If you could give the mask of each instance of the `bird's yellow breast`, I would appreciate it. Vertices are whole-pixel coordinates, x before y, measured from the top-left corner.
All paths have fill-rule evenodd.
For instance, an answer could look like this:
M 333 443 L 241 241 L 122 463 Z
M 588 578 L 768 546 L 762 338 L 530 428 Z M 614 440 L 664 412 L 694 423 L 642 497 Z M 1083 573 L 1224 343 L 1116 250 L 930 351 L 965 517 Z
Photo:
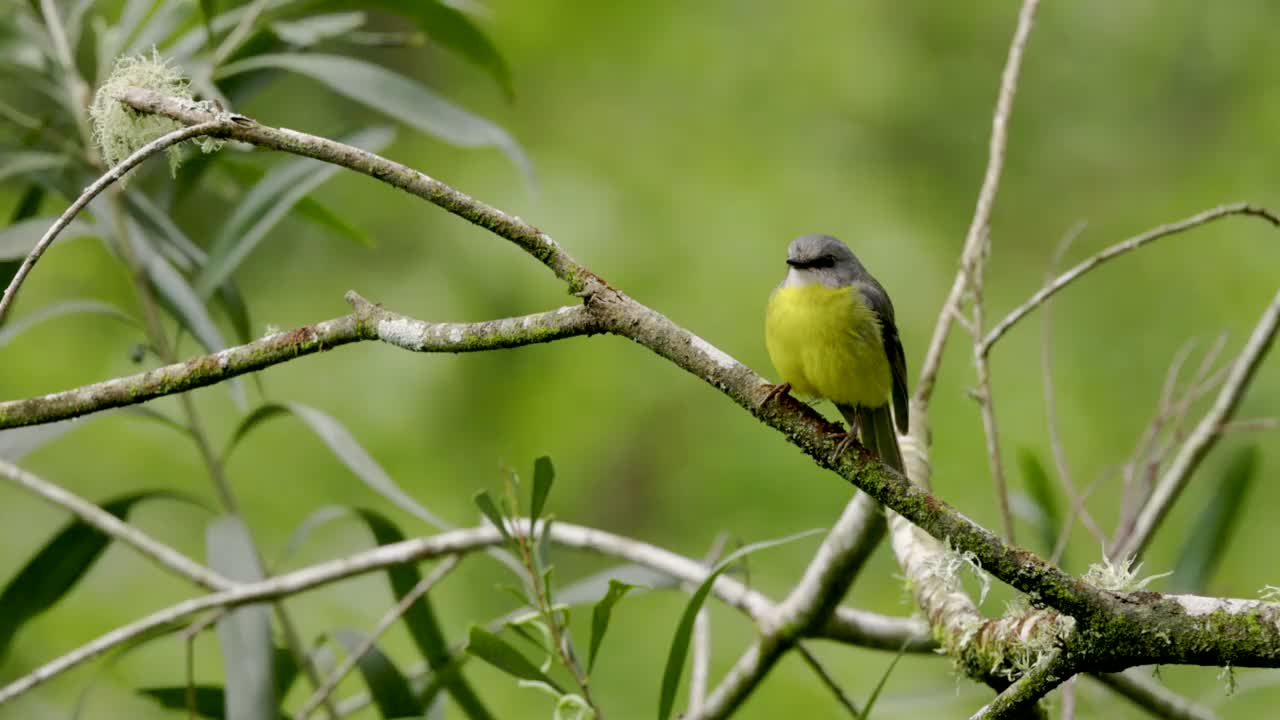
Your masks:
M 855 287 L 832 288 L 818 284 L 779 287 L 771 296 L 766 311 L 766 345 L 772 361 L 782 380 L 790 384 L 797 394 L 828 399 L 841 405 L 877 407 L 885 404 L 891 387 L 891 373 L 883 345 L 879 318 Z

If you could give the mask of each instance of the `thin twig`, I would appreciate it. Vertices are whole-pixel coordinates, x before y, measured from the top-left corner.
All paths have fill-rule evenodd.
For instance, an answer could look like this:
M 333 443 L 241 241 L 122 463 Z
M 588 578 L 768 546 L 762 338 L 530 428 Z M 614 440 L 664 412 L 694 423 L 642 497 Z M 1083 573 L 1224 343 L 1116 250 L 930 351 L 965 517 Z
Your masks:
M 1221 436 L 1218 431 L 1222 424 L 1230 420 L 1262 361 L 1273 343 L 1280 325 L 1280 292 L 1277 293 L 1263 314 L 1242 351 L 1232 364 L 1231 369 L 1213 404 L 1190 434 L 1162 476 L 1151 497 L 1136 519 L 1134 529 L 1115 557 L 1123 558 L 1140 555 L 1150 541 L 1159 525 L 1201 461 Z
M 1060 558 L 1070 536 L 1070 529 L 1077 515 L 1099 545 L 1105 547 L 1107 538 L 1088 510 L 1085 499 L 1078 490 L 1073 480 L 1059 426 L 1056 407 L 1056 391 L 1052 365 L 1052 336 L 1050 303 L 1046 302 L 1042 311 L 1041 356 L 1042 386 L 1044 398 L 1047 429 L 1056 470 L 1070 509 L 1064 521 L 1064 527 L 1050 560 L 1056 564 Z M 1046 274 L 1046 284 L 1051 282 L 1055 268 L 1074 242 L 1086 228 L 1086 223 L 1080 222 L 1071 228 L 1063 237 L 1055 251 Z
M 981 253 L 989 228 L 991 215 L 1003 168 L 1007 136 L 1008 120 L 1011 112 L 1023 56 L 1038 5 L 1038 0 L 1024 0 L 1001 78 L 1001 86 L 993 114 L 987 167 L 960 259 L 959 268 L 950 291 L 941 311 L 924 360 L 916 390 L 914 405 L 919 408 L 927 407 L 941 363 L 941 359 L 953 320 L 957 317 L 962 298 L 970 283 L 969 278 Z
M 1016 542 L 1014 521 L 1009 502 L 1007 482 L 1000 448 L 998 427 L 990 373 L 989 357 L 980 344 L 985 318 L 984 286 L 987 257 L 990 250 L 990 236 L 985 234 L 981 252 L 976 255 L 973 269 L 970 274 L 972 295 L 972 324 L 974 361 L 977 379 L 976 394 L 980 408 L 989 466 L 995 491 L 1005 539 L 1010 543 Z
M 696 615 L 693 628 L 690 667 L 689 699 L 686 717 L 693 717 L 702 712 L 709 685 L 709 679 L 711 655 L 711 627 L 709 609 L 704 605 Z M 723 531 L 716 535 L 708 552 L 704 557 L 704 565 L 711 568 L 718 562 L 729 539 L 729 535 Z M 686 590 L 692 591 L 693 586 L 685 584 Z
M 262 580 L 178 603 L 111 631 L 71 651 L 0 688 L 0 706 L 60 674 L 94 658 L 116 646 L 154 630 L 211 609 L 228 608 L 290 596 L 343 580 L 398 565 L 439 557 L 464 554 L 498 545 L 503 539 L 495 527 L 486 525 L 385 545 Z M 706 579 L 707 568 L 700 562 L 642 542 L 601 530 L 560 522 L 551 525 L 550 538 L 556 544 L 625 559 L 660 571 L 684 581 L 699 583 Z M 829 634 L 835 620 L 814 631 L 837 639 L 850 636 L 866 638 L 870 647 L 896 650 L 903 642 L 909 642 L 909 651 L 926 652 L 933 646 L 922 623 L 906 618 L 892 618 L 863 611 L 841 612 L 834 617 L 848 626 Z M 771 614 L 774 606 L 765 596 L 722 574 L 711 587 L 713 595 L 758 620 Z M 512 519 L 513 526 L 523 530 L 529 526 L 526 519 Z
M 1198 704 L 1173 692 L 1141 670 L 1135 668 L 1119 673 L 1101 673 L 1089 674 L 1093 679 L 1131 701 L 1155 717 L 1164 720 L 1218 720 L 1218 716 L 1209 708 Z
M 169 546 L 158 541 L 112 514 L 68 491 L 0 458 L 0 476 L 31 492 L 49 502 L 69 511 L 86 523 L 103 533 L 128 545 L 160 566 L 204 588 L 211 590 L 225 590 L 235 587 L 236 583 L 195 561 Z
M 970 720 L 997 720 L 1001 718 L 1009 718 L 1022 717 L 1026 712 L 1035 707 L 1039 700 L 1073 674 L 1070 662 L 1063 653 L 1056 649 L 1048 652 L 1030 669 L 986 706 L 973 716 Z
M 51 226 L 31 250 L 17 270 L 0 300 L 0 323 L 4 320 L 19 288 L 36 263 L 62 230 L 101 192 L 147 158 L 171 146 L 195 137 L 214 134 L 226 128 L 231 121 L 220 118 L 175 130 L 147 144 L 110 169 L 84 191 L 77 199 Z
M 1280 228 L 1280 217 L 1267 209 L 1246 203 L 1235 203 L 1210 209 L 1176 222 L 1160 226 L 1116 244 L 1083 261 L 1060 275 L 1050 284 L 1033 295 L 1025 302 L 1012 311 L 985 336 L 982 344 L 989 349 L 997 341 L 1014 325 L 1046 300 L 1088 272 L 1109 260 L 1139 248 L 1155 240 L 1180 233 L 1219 219 L 1235 215 L 1257 216 Z
M 857 707 L 813 653 L 808 649 L 804 643 L 798 642 L 794 647 L 804 660 L 836 698 L 837 702 L 848 712 L 851 717 L 857 720 L 863 717 Z
M 303 706 L 294 716 L 295 720 L 307 720 L 333 692 L 341 681 L 354 669 L 357 664 L 376 644 L 379 638 L 423 596 L 448 575 L 460 563 L 460 556 L 455 555 L 446 558 L 428 575 L 423 578 L 390 609 L 383 616 L 359 646 L 348 653 L 341 664 L 330 673 L 323 683 L 308 699 Z

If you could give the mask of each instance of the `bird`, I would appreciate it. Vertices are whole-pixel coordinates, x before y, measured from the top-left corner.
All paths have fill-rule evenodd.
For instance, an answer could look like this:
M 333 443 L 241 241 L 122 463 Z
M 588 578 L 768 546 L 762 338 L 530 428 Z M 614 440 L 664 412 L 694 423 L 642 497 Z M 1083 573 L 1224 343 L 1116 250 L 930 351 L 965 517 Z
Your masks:
M 860 431 L 863 445 L 876 453 L 884 463 L 903 473 L 903 463 L 894 428 L 906 434 L 909 419 L 905 356 L 895 321 L 893 306 L 887 291 L 867 270 L 847 244 L 830 235 L 808 234 L 796 238 L 788 245 L 784 280 L 770 295 L 765 311 L 765 337 L 768 354 L 782 382 L 772 387 L 763 402 L 792 391 L 802 396 L 832 401 L 850 427 L 832 455 L 832 462 L 846 451 Z

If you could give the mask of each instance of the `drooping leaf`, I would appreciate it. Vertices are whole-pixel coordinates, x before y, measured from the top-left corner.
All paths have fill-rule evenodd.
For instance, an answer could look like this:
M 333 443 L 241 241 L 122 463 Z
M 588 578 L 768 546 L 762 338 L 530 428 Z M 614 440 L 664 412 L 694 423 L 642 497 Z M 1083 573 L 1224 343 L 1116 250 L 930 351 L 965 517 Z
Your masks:
M 562 695 L 564 691 L 553 680 L 512 646 L 500 638 L 484 629 L 473 625 L 470 630 L 466 652 L 519 679 L 545 683 Z
M 283 41 L 300 48 L 306 48 L 316 45 L 325 40 L 341 37 L 363 26 L 366 21 L 366 13 L 358 11 L 313 15 L 290 21 L 281 20 L 270 23 L 269 28 Z
M 217 634 L 223 660 L 228 717 L 238 720 L 272 720 L 278 715 L 278 706 L 270 614 L 267 604 L 254 604 L 231 610 L 217 622 Z M 211 522 L 205 534 L 209 567 L 234 580 L 250 583 L 263 579 L 264 574 L 247 527 L 236 515 L 225 515 Z
M 333 232 L 366 247 L 374 247 L 376 243 L 367 232 L 349 222 L 343 215 L 338 213 L 311 197 L 305 197 L 293 208 L 296 214 Z M 258 182 L 267 174 L 255 165 L 224 160 L 218 167 L 240 183 L 248 185 Z
M 1034 453 L 1026 448 L 1021 448 L 1017 455 L 1025 487 L 1039 510 L 1036 524 L 1044 552 L 1048 553 L 1053 551 L 1060 533 L 1062 520 L 1045 467 Z
M 77 518 L 66 525 L 44 545 L 8 583 L 0 593 L 0 661 L 6 655 L 15 634 L 29 621 L 57 604 L 91 569 L 112 541 L 111 537 Z M 184 496 L 164 489 L 127 494 L 101 504 L 103 510 L 122 519 L 141 501 L 159 498 L 190 500 Z
M 6 324 L 0 331 L 0 347 L 3 347 L 23 332 L 45 321 L 66 315 L 81 314 L 89 314 L 108 317 L 140 329 L 141 325 L 138 320 L 128 313 L 114 305 L 96 300 L 68 300 L 51 304 Z
M 341 167 L 307 158 L 287 161 L 271 171 L 241 198 L 231 216 L 223 223 L 209 250 L 209 257 L 194 281 L 196 292 L 202 297 L 207 297 L 230 277 L 250 253 L 299 201 L 338 171 Z M 393 129 L 375 126 L 342 139 L 344 143 L 375 152 L 389 144 L 394 136 Z
M 424 595 L 405 611 L 402 617 L 418 650 L 467 716 L 473 720 L 491 720 L 492 716 L 476 693 L 454 665 L 454 659 L 428 596 Z M 369 509 L 355 509 L 355 514 L 366 524 L 378 545 L 385 545 L 403 541 L 405 536 L 398 527 L 382 514 Z M 400 600 L 410 593 L 423 578 L 415 565 L 406 564 L 389 567 L 386 572 L 394 596 Z
M 1249 445 L 1238 450 L 1229 461 L 1223 480 L 1197 516 L 1185 541 L 1173 574 L 1169 581 L 1169 591 L 1176 593 L 1196 593 L 1203 592 L 1215 573 L 1237 529 L 1237 520 L 1257 474 L 1260 454 L 1257 445 Z
M 25 176 L 31 173 L 65 167 L 69 161 L 67 157 L 60 154 L 36 151 L 7 152 L 0 163 L 0 183 L 14 176 Z
M 219 77 L 227 77 L 253 70 L 281 69 L 307 76 L 326 85 L 339 94 L 366 105 L 424 133 L 463 148 L 494 147 L 503 151 L 527 179 L 531 176 L 531 167 L 523 150 L 505 130 L 492 122 L 464 110 L 417 82 L 374 64 L 339 55 L 280 53 L 254 56 L 220 68 Z
M 511 542 L 512 538 L 509 533 L 503 518 L 494 501 L 487 491 L 482 489 L 473 495 L 473 502 L 482 513 L 499 531 L 507 542 Z
M 222 454 L 222 458 L 224 462 L 230 457 L 233 450 L 239 443 L 250 432 L 259 425 L 268 420 L 283 415 L 287 415 L 291 412 L 288 407 L 274 403 L 267 403 L 257 407 L 240 421 L 234 430 Z
M 414 21 L 423 32 L 435 42 L 471 62 L 489 74 L 509 100 L 514 94 L 509 68 L 494 44 L 469 16 L 442 0 L 374 0 L 374 4 Z
M 123 415 L 144 419 L 170 429 L 190 439 L 191 435 L 189 428 L 165 414 L 146 405 L 135 405 L 117 410 Z
M 387 718 L 420 717 L 425 711 L 425 707 L 414 695 L 405 676 L 385 654 L 375 645 L 357 660 L 357 666 L 382 717 Z M 352 630 L 338 630 L 333 636 L 350 652 L 355 652 L 366 642 L 367 636 Z
M 782 538 L 754 543 L 742 547 L 727 556 L 711 569 L 707 577 L 696 589 L 685 609 L 677 626 L 664 670 L 660 692 L 658 718 L 664 720 L 670 718 L 681 679 L 696 616 L 704 603 L 716 579 L 738 559 L 756 551 L 774 547 L 814 535 L 822 530 L 810 530 Z
M 369 487 L 397 506 L 437 529 L 449 529 L 449 524 L 424 507 L 402 490 L 377 462 L 366 452 L 340 421 L 317 409 L 300 403 L 291 402 L 281 404 L 307 425 L 329 448 L 339 460 Z
M 588 673 L 593 669 L 597 654 L 610 621 L 613 608 L 622 597 L 636 586 L 610 578 L 607 593 L 593 608 L 591 635 L 588 666 Z
M 541 515 L 554 480 L 554 467 L 549 457 L 544 456 L 538 458 L 535 462 L 530 517 L 530 523 L 536 522 Z
M 23 220 L 0 230 L 0 260 L 23 260 L 58 218 L 48 217 L 37 217 Z M 90 224 L 77 218 L 72 220 L 59 234 L 53 245 L 57 245 L 76 238 L 95 235 L 96 231 Z

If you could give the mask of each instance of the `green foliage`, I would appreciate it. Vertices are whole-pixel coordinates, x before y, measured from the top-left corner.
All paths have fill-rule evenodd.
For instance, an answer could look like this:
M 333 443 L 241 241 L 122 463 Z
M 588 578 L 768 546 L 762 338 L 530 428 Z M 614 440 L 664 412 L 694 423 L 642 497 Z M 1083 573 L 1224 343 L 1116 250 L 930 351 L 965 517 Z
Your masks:
M 1215 489 L 1210 500 L 1199 512 L 1184 543 L 1168 585 L 1168 591 L 1178 593 L 1203 593 L 1213 577 L 1237 530 L 1237 520 L 1244 507 L 1254 481 L 1258 474 L 1259 450 L 1255 444 L 1238 449 L 1230 459 L 1221 482 Z

